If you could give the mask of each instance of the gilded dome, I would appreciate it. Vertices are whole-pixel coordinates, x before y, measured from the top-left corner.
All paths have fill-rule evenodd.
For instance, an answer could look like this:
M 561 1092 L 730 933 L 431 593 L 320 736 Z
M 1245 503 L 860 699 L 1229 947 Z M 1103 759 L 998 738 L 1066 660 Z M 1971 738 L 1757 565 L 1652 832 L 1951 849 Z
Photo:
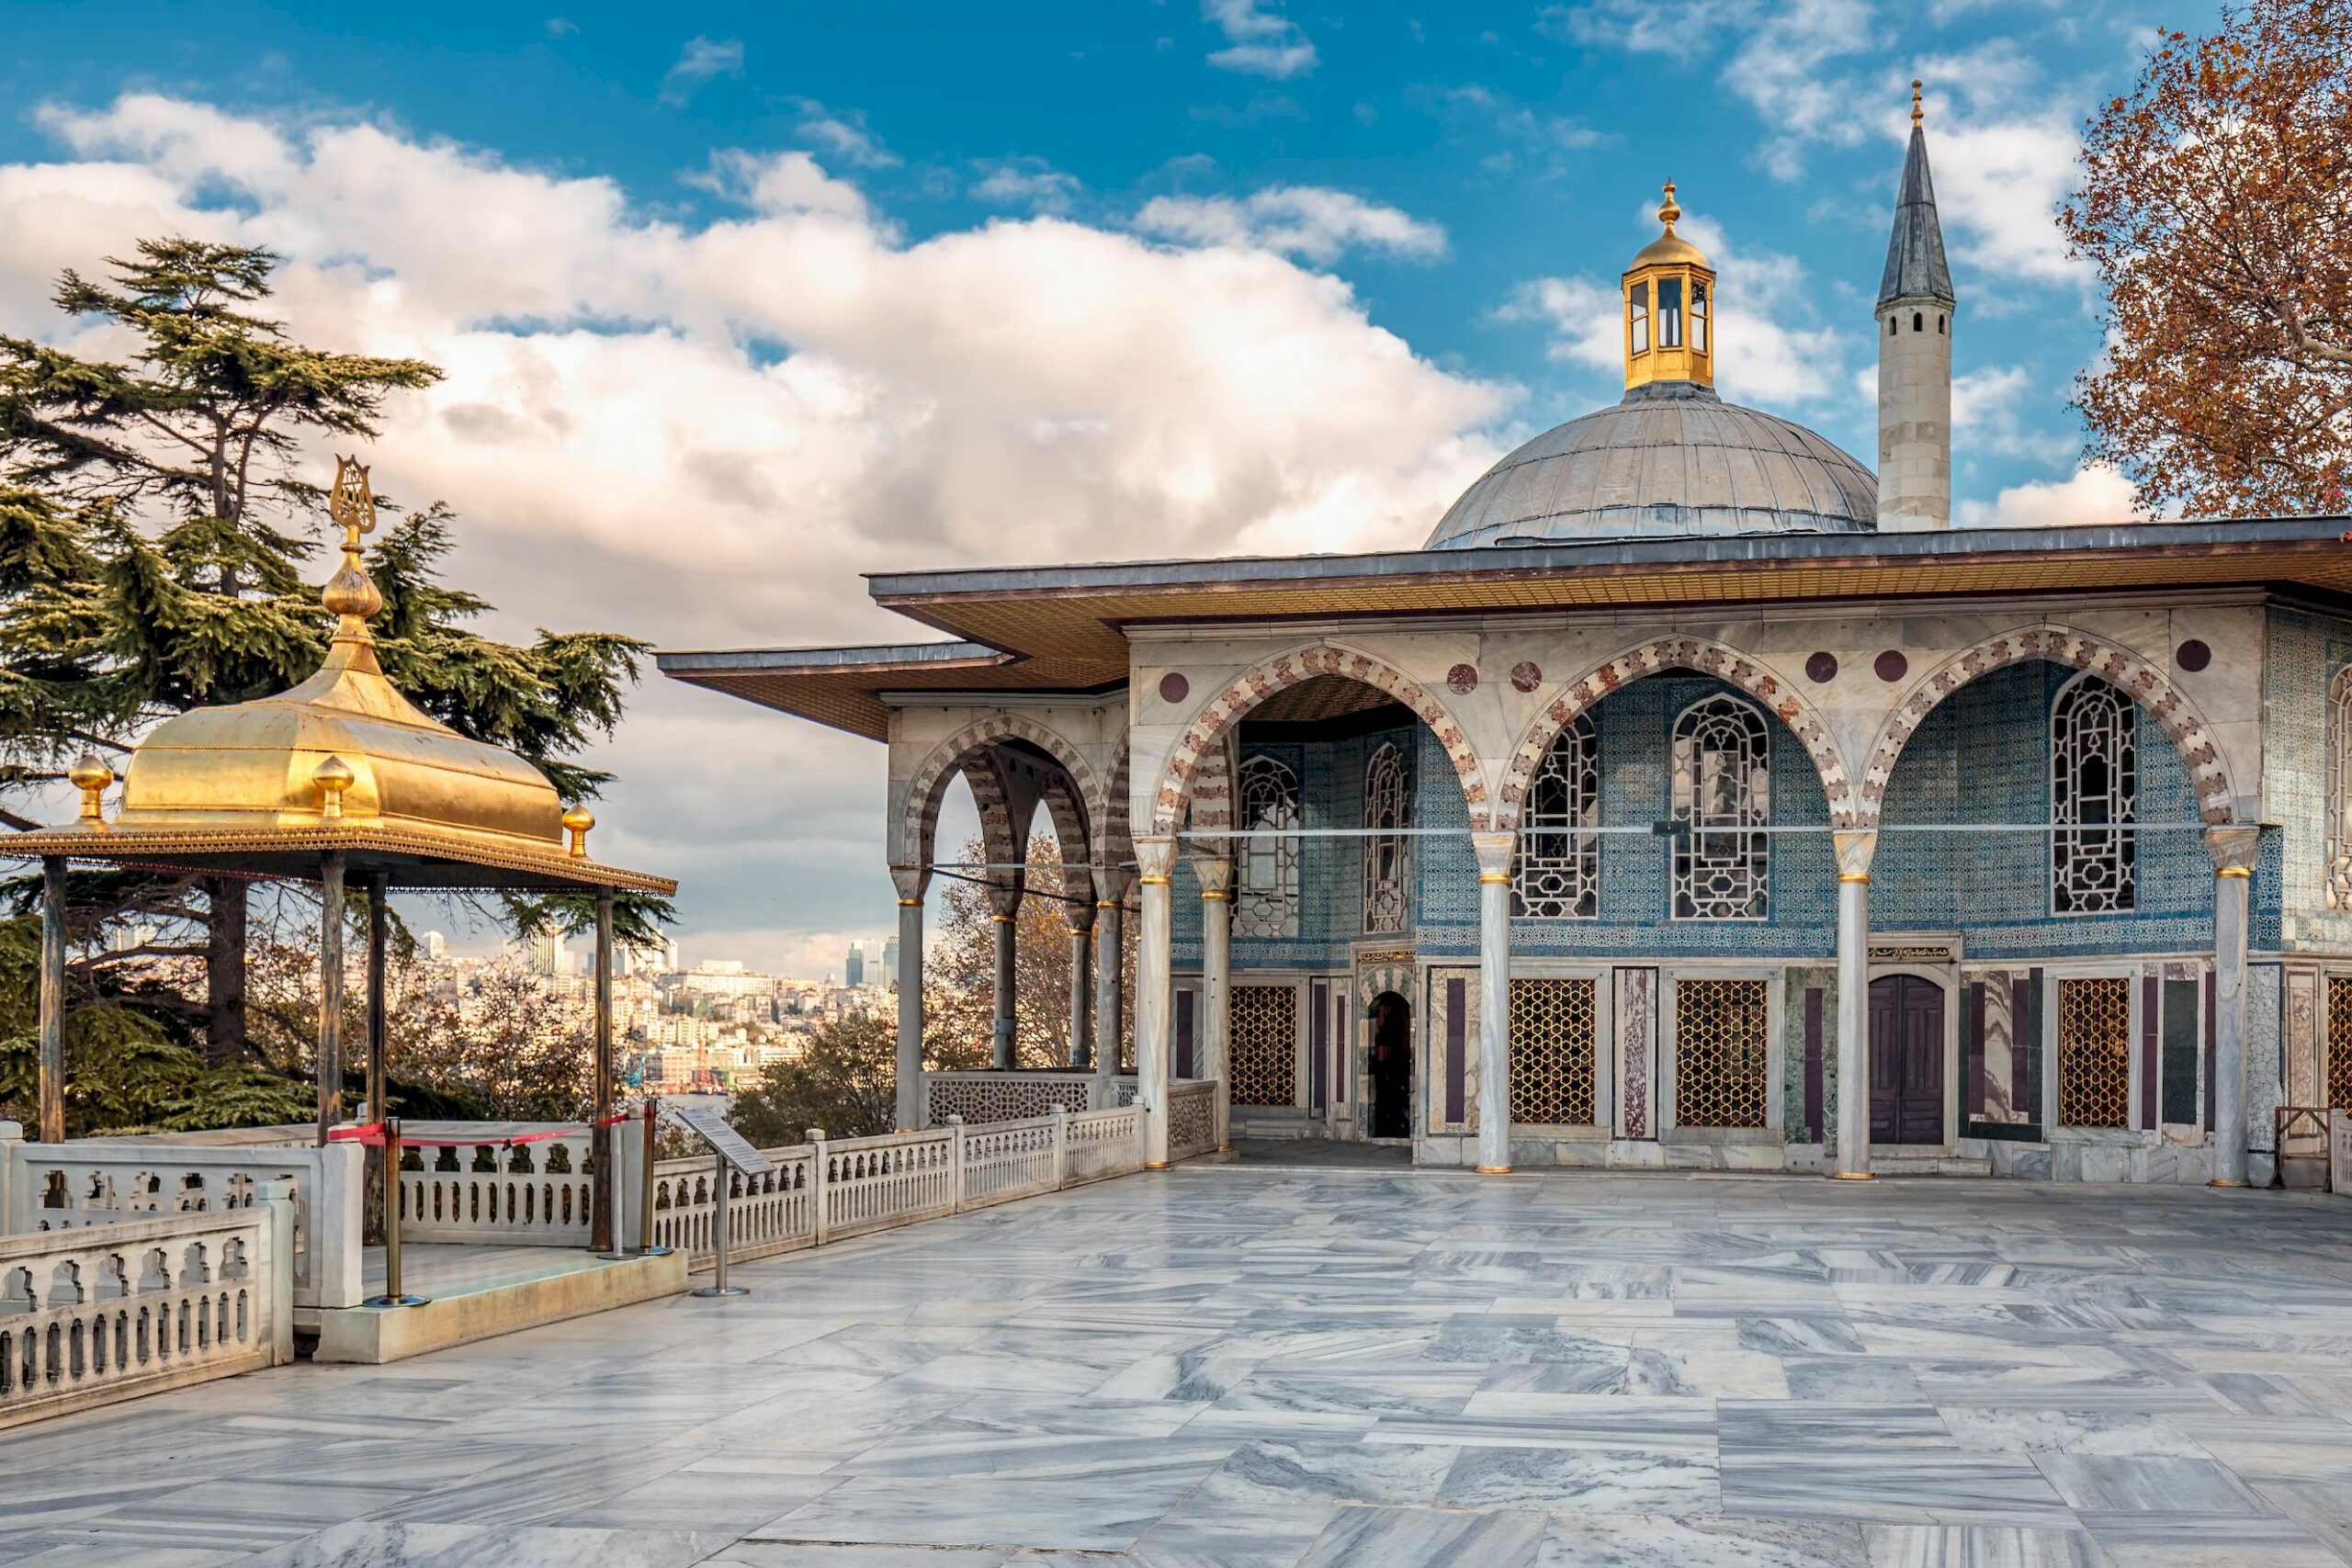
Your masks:
M 1619 538 L 1875 530 L 1877 485 L 1871 471 L 1820 434 L 1776 415 L 1723 401 L 1711 389 L 1688 382 L 1658 382 L 1629 390 L 1623 402 L 1556 426 L 1503 457 L 1453 503 L 1427 541 L 1428 549 Z

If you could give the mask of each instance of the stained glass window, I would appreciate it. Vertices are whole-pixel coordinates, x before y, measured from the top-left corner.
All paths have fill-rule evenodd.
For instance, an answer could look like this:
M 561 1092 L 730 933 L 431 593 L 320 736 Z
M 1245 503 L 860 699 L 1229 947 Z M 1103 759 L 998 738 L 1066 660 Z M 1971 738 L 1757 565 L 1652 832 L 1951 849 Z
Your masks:
M 1516 915 L 1542 919 L 1595 919 L 1598 914 L 1598 836 L 1590 831 L 1599 822 L 1599 775 L 1597 738 L 1589 715 L 1580 714 L 1563 729 L 1545 754 L 1529 790 L 1512 893 Z
M 1402 748 L 1392 742 L 1384 742 L 1374 750 L 1365 772 L 1364 825 L 1371 834 L 1364 840 L 1363 868 L 1364 930 L 1371 933 L 1404 932 L 1408 922 L 1409 838 L 1401 830 L 1409 826 L 1410 799 L 1409 774 Z
M 1749 704 L 1719 694 L 1687 708 L 1675 723 L 1672 751 L 1672 812 L 1677 829 L 1672 858 L 1671 915 L 1676 919 L 1762 919 L 1767 916 L 1769 840 L 1759 829 L 1770 818 L 1769 738 L 1764 716 Z
M 1286 831 L 1300 827 L 1299 787 L 1296 773 L 1274 758 L 1261 754 L 1245 758 L 1239 767 L 1239 827 L 1253 833 L 1239 841 L 1233 933 L 1249 938 L 1291 938 L 1299 934 L 1299 839 Z
M 2052 716 L 2052 909 L 2057 914 L 2099 914 L 2130 911 L 2135 907 L 2135 837 L 2127 826 L 2136 820 L 2136 706 L 2128 696 L 2097 677 L 2084 676 L 2060 692 Z

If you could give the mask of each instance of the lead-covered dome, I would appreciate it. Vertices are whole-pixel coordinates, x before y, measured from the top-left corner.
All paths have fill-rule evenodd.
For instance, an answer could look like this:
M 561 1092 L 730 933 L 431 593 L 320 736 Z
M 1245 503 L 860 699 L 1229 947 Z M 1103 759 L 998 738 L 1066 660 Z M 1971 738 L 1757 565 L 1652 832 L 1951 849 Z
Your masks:
M 1631 389 L 1621 403 L 1556 426 L 1503 457 L 1453 503 L 1427 541 L 1427 548 L 1649 536 L 1875 531 L 1877 485 L 1871 471 L 1824 437 L 1789 420 L 1721 400 L 1712 389 L 1688 381 L 1657 381 Z

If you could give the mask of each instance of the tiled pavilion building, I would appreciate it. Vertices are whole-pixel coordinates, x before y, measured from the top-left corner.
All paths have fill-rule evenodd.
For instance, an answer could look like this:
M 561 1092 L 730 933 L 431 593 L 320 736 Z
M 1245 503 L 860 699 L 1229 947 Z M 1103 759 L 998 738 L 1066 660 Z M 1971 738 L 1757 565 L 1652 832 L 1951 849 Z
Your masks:
M 1792 422 L 1722 401 L 1713 389 L 1716 276 L 1665 203 L 1662 232 L 1623 274 L 1624 400 L 1537 436 L 1476 482 L 1415 552 L 878 574 L 873 598 L 950 637 L 903 646 L 663 655 L 665 672 L 888 745 L 888 853 L 901 901 L 900 1122 L 922 1122 L 920 941 L 942 795 L 960 774 L 979 806 L 998 912 L 1017 908 L 1027 833 L 1043 817 L 1089 886 L 1071 923 L 1099 962 L 1075 966 L 1071 1065 L 1116 1069 L 1120 923 L 1132 908 L 1142 921 L 1133 1034 L 1150 1150 L 1167 1157 L 1171 1079 L 1213 1078 L 1242 1131 L 1407 1140 L 1422 1163 L 1867 1170 L 1899 1159 L 2055 1179 L 2267 1182 L 2278 1106 L 2345 1104 L 2352 1076 L 2352 556 L 2339 518 L 1968 530 L 1951 527 L 1951 345 L 1958 319 L 1917 108 L 1875 312 L 1881 353 L 1879 474 Z

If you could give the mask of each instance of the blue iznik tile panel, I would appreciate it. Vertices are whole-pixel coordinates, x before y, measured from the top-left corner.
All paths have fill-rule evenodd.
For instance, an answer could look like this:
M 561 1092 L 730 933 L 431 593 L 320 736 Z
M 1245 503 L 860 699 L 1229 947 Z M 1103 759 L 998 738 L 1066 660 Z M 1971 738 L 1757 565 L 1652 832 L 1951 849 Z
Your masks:
M 2050 713 L 2074 671 L 2052 664 L 2027 663 L 1990 673 L 1955 694 L 1922 725 L 1890 781 L 1871 886 L 1871 921 L 1875 930 L 1958 930 L 1970 958 L 2032 958 L 2204 950 L 2211 945 L 2212 872 L 2199 831 L 2166 831 L 2140 834 L 2135 845 L 2135 908 L 2125 914 L 2062 916 L 2052 913 L 2051 840 L 2043 832 L 1904 833 L 1909 824 L 2047 824 L 2051 816 Z M 2143 717 L 2138 730 L 2136 817 L 2145 823 L 2196 823 L 2199 818 L 2186 763 L 2160 727 Z
M 1761 920 L 1676 921 L 1668 919 L 1669 843 L 1661 836 L 1613 834 L 1601 838 L 1600 915 L 1593 920 L 1514 920 L 1511 940 L 1514 953 L 1533 956 L 1625 955 L 1629 956 L 1825 957 L 1835 952 L 1835 868 L 1830 839 L 1825 832 L 1772 837 L 1767 918 Z M 1650 826 L 1670 816 L 1669 756 L 1673 721 L 1692 704 L 1733 687 L 1704 677 L 1655 677 L 1632 683 L 1591 710 L 1599 744 L 1601 823 Z M 1422 840 L 1420 947 L 1424 954 L 1475 955 L 1477 943 L 1476 865 L 1465 838 Z M 1770 725 L 1772 826 L 1826 827 L 1828 807 L 1812 763 L 1794 736 L 1776 721 Z M 1428 826 L 1464 827 L 1467 816 L 1442 750 L 1425 735 L 1420 750 L 1418 805 Z
M 1294 939 L 1235 939 L 1231 962 L 1236 970 L 1346 967 L 1353 942 L 1363 935 L 1363 840 L 1358 838 L 1308 838 L 1300 840 L 1299 935 Z M 1295 770 L 1301 783 L 1301 825 L 1307 829 L 1358 829 L 1363 824 L 1364 763 L 1384 740 L 1394 739 L 1412 750 L 1412 732 L 1404 730 L 1317 743 L 1252 741 L 1245 726 L 1239 755 L 1267 754 Z M 1182 859 L 1173 880 L 1173 967 L 1196 971 L 1200 963 L 1200 885 Z M 1456 776 L 1441 750 L 1434 757 L 1449 785 Z
M 2273 609 L 2268 617 L 2264 736 L 2265 810 L 2278 830 L 2267 835 L 2252 888 L 2256 906 L 2250 941 L 2255 948 L 2309 953 L 2352 951 L 2352 913 L 2327 909 L 2324 884 L 2328 854 L 2329 777 L 2328 690 L 2336 673 L 2352 664 L 2352 623 L 2300 612 Z

